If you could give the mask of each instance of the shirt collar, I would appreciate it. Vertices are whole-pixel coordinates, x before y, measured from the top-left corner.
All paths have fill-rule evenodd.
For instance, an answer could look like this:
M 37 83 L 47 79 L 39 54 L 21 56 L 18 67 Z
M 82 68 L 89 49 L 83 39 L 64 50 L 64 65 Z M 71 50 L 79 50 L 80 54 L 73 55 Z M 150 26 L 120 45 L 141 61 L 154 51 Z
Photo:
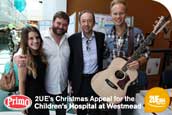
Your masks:
M 115 24 L 111 29 L 110 33 L 111 35 L 115 35 L 116 31 L 115 26 Z M 127 28 L 122 36 L 125 37 L 123 36 L 128 36 L 129 32 L 129 28 L 126 23 L 126 26 Z
M 92 34 L 90 38 L 88 39 L 91 40 L 94 38 L 95 38 L 95 33 L 93 31 Z M 87 39 L 88 40 L 85 36 L 83 32 L 81 33 L 82 35 L 80 36 L 84 39 Z
M 50 29 L 46 30 L 48 31 L 42 32 L 43 33 L 43 37 L 49 39 L 53 39 L 52 35 L 51 34 Z M 62 40 L 65 39 L 67 39 L 67 34 L 65 34 L 62 36 Z

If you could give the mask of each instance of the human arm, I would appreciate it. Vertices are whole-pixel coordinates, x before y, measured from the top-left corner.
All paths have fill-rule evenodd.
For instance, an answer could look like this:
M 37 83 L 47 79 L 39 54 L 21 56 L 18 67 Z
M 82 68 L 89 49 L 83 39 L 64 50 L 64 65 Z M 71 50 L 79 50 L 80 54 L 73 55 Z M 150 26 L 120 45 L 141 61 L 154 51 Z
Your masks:
M 26 64 L 27 62 L 26 55 L 23 55 L 22 53 L 22 49 L 21 48 L 14 54 L 13 59 L 14 63 L 16 63 L 18 68 L 18 72 L 19 82 L 19 93 L 22 95 L 26 94 L 25 93 L 25 87 L 26 73 Z
M 132 62 L 128 64 L 128 68 L 133 69 L 138 69 L 145 64 L 146 64 L 148 58 L 150 54 L 150 50 L 148 45 L 144 43 L 146 42 L 145 41 L 144 36 L 141 30 L 137 28 L 132 29 L 134 30 L 134 51 L 135 49 L 134 54 L 135 52 L 134 56 L 134 59 L 132 59 L 134 61 L 130 61 Z M 129 60 L 132 58 L 130 57 L 128 57 L 128 61 Z M 133 58 L 133 54 L 132 57 Z
M 145 56 L 141 56 L 139 59 L 135 60 L 128 64 L 128 68 L 133 69 L 138 69 L 147 62 L 147 58 Z
M 25 95 L 25 91 L 26 77 L 27 70 L 26 63 L 26 59 L 24 59 L 20 56 L 19 55 L 16 61 L 18 62 L 17 66 L 18 64 L 18 70 L 19 84 L 19 94 L 21 95 Z M 28 110 L 23 110 L 22 113 L 26 115 L 28 114 Z

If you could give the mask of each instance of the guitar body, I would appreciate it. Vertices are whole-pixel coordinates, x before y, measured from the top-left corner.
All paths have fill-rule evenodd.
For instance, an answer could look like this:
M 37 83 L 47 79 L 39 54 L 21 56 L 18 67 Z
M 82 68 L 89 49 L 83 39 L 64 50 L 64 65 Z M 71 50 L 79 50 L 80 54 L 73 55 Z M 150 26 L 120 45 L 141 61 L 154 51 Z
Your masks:
M 122 58 L 114 58 L 111 63 L 109 67 L 105 70 L 97 73 L 98 74 L 95 74 L 91 81 L 91 84 L 92 88 L 95 92 L 95 93 L 101 97 L 112 97 L 112 100 L 108 103 L 112 103 L 117 104 L 121 102 L 125 96 L 127 91 L 127 89 L 131 82 L 132 82 L 136 79 L 138 75 L 137 70 L 127 69 L 127 71 L 126 72 L 122 71 L 122 67 L 126 64 L 127 61 Z M 122 98 L 119 100 L 115 99 L 115 97 L 118 98 Z

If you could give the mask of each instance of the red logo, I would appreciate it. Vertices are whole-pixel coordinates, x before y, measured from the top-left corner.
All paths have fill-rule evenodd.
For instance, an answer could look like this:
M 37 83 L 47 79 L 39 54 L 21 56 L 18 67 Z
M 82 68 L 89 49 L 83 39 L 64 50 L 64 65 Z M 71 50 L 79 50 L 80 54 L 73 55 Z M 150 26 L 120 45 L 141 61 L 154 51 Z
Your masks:
M 28 97 L 24 95 L 13 95 L 6 97 L 4 100 L 4 104 L 8 109 L 15 110 L 24 110 L 29 108 L 32 104 L 32 100 Z

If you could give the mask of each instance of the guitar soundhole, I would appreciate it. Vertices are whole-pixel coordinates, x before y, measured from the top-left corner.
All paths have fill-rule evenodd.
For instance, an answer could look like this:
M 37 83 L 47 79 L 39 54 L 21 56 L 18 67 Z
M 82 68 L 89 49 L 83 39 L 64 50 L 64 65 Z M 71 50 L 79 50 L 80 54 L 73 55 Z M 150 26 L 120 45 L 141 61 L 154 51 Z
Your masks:
M 124 75 L 123 71 L 119 70 L 118 69 L 115 73 L 116 78 L 121 79 L 125 76 Z

